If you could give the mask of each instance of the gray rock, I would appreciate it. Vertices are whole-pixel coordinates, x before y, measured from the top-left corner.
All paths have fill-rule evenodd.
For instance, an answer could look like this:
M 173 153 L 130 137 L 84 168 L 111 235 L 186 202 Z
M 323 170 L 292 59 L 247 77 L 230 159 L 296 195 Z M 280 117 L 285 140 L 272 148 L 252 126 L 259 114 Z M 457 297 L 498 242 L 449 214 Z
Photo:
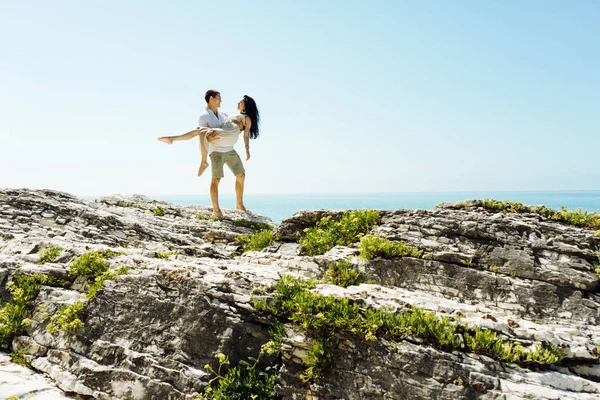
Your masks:
M 382 339 L 370 343 L 351 335 L 335 335 L 334 362 L 316 384 L 301 383 L 302 361 L 311 347 L 309 334 L 288 323 L 280 359 L 270 360 L 281 368 L 278 390 L 284 399 L 555 399 L 591 399 L 600 396 L 597 347 L 600 343 L 598 279 L 594 271 L 600 239 L 592 231 L 545 220 L 534 214 L 509 214 L 489 212 L 470 201 L 468 208 L 451 205 L 429 211 L 382 211 L 382 223 L 370 232 L 392 240 L 401 240 L 425 250 L 424 258 L 358 260 L 357 246 L 339 246 L 318 257 L 300 256 L 297 239 L 323 216 L 341 217 L 342 211 L 306 211 L 295 214 L 275 229 L 282 239 L 263 251 L 238 255 L 237 236 L 254 232 L 233 222 L 242 218 L 274 225 L 269 219 L 226 209 L 224 220 L 203 219 L 212 211 L 204 206 L 179 206 L 138 196 L 110 196 L 91 203 L 62 192 L 0 189 L 0 235 L 11 240 L 0 242 L 0 299 L 11 300 L 6 286 L 17 271 L 65 277 L 72 258 L 90 250 L 109 250 L 125 253 L 107 260 L 112 270 L 127 264 L 131 271 L 105 283 L 94 299 L 88 301 L 81 318 L 85 325 L 74 332 L 47 333 L 46 327 L 52 315 L 66 305 L 85 300 L 83 279 L 66 289 L 43 286 L 33 304 L 33 312 L 23 335 L 14 339 L 12 347 L 25 353 L 34 369 L 49 376 L 63 391 L 99 399 L 189 399 L 192 393 L 201 393 L 212 377 L 202 366 L 215 363 L 214 353 L 227 353 L 233 365 L 250 356 L 256 357 L 262 345 L 269 340 L 269 318 L 255 311 L 253 299 L 270 297 L 264 292 L 284 275 L 319 278 L 331 262 L 347 259 L 360 268 L 361 276 L 376 282 L 345 288 L 319 284 L 315 290 L 323 294 L 349 298 L 362 306 L 392 310 L 417 307 L 462 321 L 469 326 L 479 326 L 526 345 L 552 342 L 564 350 L 565 361 L 538 371 L 511 366 L 481 355 L 440 351 L 416 339 L 395 344 Z M 35 265 L 37 250 L 49 245 L 63 247 L 63 255 L 52 264 Z M 0 367 L 0 383 L 6 382 L 15 367 Z M 157 253 L 176 252 L 168 258 L 157 258 Z M 30 379 L 26 373 L 18 372 L 19 379 Z M 166 215 L 155 214 L 159 207 Z
M 74 399 L 77 397 L 70 397 L 64 394 L 61 390 L 57 389 L 54 382 L 47 378 L 25 367 L 11 363 L 8 355 L 0 352 L 0 388 L 2 389 L 0 395 L 3 399 L 14 396 L 20 399 L 43 400 L 57 400 Z

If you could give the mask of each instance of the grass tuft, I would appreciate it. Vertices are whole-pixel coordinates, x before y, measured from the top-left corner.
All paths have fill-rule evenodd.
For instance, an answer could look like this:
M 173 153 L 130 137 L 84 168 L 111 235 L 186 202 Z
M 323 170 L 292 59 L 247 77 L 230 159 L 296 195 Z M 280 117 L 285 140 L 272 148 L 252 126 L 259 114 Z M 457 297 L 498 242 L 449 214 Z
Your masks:
M 118 276 L 126 274 L 130 269 L 128 266 L 123 266 L 114 271 L 107 271 L 93 280 L 95 281 L 88 285 L 86 296 L 88 300 L 95 298 L 99 289 L 101 288 L 106 280 L 110 280 L 114 279 Z
M 162 253 L 158 252 L 156 253 L 156 257 L 160 259 L 168 259 L 171 255 L 175 255 L 179 254 L 175 251 L 171 251 L 169 252 Z
M 118 252 L 108 249 L 106 250 L 101 250 L 96 252 L 103 258 L 106 259 L 117 257 L 121 255 L 126 255 L 126 253 L 124 252 Z
M 273 233 L 271 229 L 267 229 L 255 233 L 251 235 L 241 235 L 236 238 L 237 242 L 243 245 L 244 252 L 251 251 L 260 251 L 273 243 Z
M 95 276 L 94 282 L 88 285 L 86 295 L 86 301 L 80 301 L 74 304 L 62 307 L 58 313 L 52 316 L 46 327 L 46 331 L 50 333 L 55 333 L 61 331 L 70 332 L 74 332 L 83 327 L 84 324 L 81 319 L 83 312 L 88 300 L 90 300 L 96 297 L 99 289 L 101 288 L 106 280 L 111 280 L 120 275 L 126 274 L 130 268 L 125 266 L 123 266 L 114 271 L 107 271 L 96 277 Z
M 68 273 L 70 277 L 76 277 L 80 276 L 93 277 L 98 276 L 105 272 L 109 269 L 109 265 L 99 253 L 95 251 L 91 251 L 83 254 L 75 259 L 71 262 L 69 271 Z
M 166 212 L 160 207 L 156 207 L 153 211 L 153 213 L 157 216 L 165 216 L 166 214 Z
M 481 206 L 487 209 L 501 211 L 511 213 L 532 213 L 540 215 L 551 220 L 565 223 L 571 225 L 596 230 L 600 230 L 600 213 L 594 212 L 589 212 L 581 208 L 574 210 L 569 210 L 564 206 L 557 210 L 543 206 L 531 206 L 525 205 L 519 202 L 509 201 L 502 201 L 487 199 L 480 201 Z M 466 206 L 466 203 L 460 203 L 455 206 L 459 207 L 462 205 Z
M 411 257 L 420 258 L 423 254 L 423 250 L 419 250 L 418 248 L 406 245 L 403 241 L 398 242 L 371 235 L 361 237 L 360 246 L 360 257 L 366 260 L 370 260 L 378 256 L 386 258 L 401 257 Z
M 58 313 L 52 316 L 46 327 L 46 331 L 50 333 L 54 333 L 61 331 L 73 332 L 84 326 L 84 325 L 80 318 L 85 307 L 85 302 L 80 301 L 76 303 L 68 306 L 62 307 Z
M 346 287 L 360 284 L 359 278 L 360 274 L 358 270 L 347 260 L 342 260 L 330 264 L 325 279 L 326 282 L 329 283 L 346 288 Z
M 31 314 L 33 307 L 33 302 L 39 293 L 42 285 L 65 287 L 71 286 L 71 282 L 64 281 L 56 278 L 39 274 L 27 275 L 20 273 L 15 273 L 11 281 L 6 286 L 12 297 L 12 301 L 0 308 L 0 349 L 8 349 L 11 347 L 13 338 L 21 334 L 23 330 L 24 322 Z
M 538 345 L 527 349 L 519 343 L 498 337 L 494 331 L 469 328 L 458 320 L 453 320 L 448 317 L 439 317 L 434 313 L 415 307 L 396 312 L 392 312 L 384 309 L 362 308 L 349 299 L 323 295 L 311 292 L 315 285 L 314 281 L 308 281 L 286 275 L 275 286 L 275 294 L 270 306 L 265 300 L 253 303 L 256 309 L 273 315 L 283 322 L 291 322 L 295 325 L 304 329 L 312 336 L 318 338 L 329 338 L 333 335 L 355 335 L 367 341 L 383 338 L 390 341 L 412 340 L 417 337 L 425 344 L 447 351 L 459 350 L 487 355 L 498 360 L 524 365 L 531 364 L 539 365 L 559 362 L 564 356 L 560 349 L 553 345 Z M 304 375 L 307 380 L 315 380 L 323 369 L 317 368 L 307 369 L 317 364 L 309 361 Z M 324 361 L 329 357 L 322 352 L 327 350 L 327 346 L 320 346 L 312 356 Z
M 55 246 L 57 247 L 47 247 L 43 249 L 38 252 L 39 257 L 38 264 L 44 264 L 49 262 L 53 262 L 59 257 L 62 252 L 63 248 L 59 246 Z
M 29 363 L 25 357 L 26 354 L 24 350 L 15 350 L 17 351 L 13 351 L 10 355 L 11 362 L 26 367 L 30 367 Z
M 257 368 L 261 357 L 256 358 L 250 357 L 246 360 L 241 360 L 237 366 L 230 368 L 230 362 L 228 357 L 219 352 L 216 356 L 219 364 L 216 370 L 209 364 L 205 364 L 204 368 L 214 375 L 205 389 L 203 394 L 198 396 L 193 400 L 232 400 L 237 399 L 241 400 L 250 399 L 273 399 L 277 398 L 276 385 L 279 375 L 277 368 L 266 368 L 264 372 Z
M 323 254 L 337 245 L 346 246 L 359 241 L 360 237 L 365 234 L 374 226 L 380 222 L 380 215 L 378 211 L 374 210 L 358 210 L 356 211 L 348 211 L 343 214 L 340 220 L 334 220 L 329 216 L 323 218 L 313 227 L 305 229 L 305 235 L 300 241 L 305 253 L 309 255 L 316 255 Z

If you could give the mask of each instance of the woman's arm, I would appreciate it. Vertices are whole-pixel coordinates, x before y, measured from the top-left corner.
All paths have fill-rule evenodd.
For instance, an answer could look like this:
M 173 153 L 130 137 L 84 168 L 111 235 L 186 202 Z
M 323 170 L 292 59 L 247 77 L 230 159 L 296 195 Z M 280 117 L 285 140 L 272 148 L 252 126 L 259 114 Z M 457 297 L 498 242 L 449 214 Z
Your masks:
M 250 158 L 250 128 L 252 125 L 252 121 L 250 117 L 246 117 L 246 119 L 244 122 L 244 145 L 246 148 L 246 160 L 247 162 Z
M 252 123 L 251 119 L 248 117 L 245 118 L 244 140 L 244 141 L 246 153 L 246 161 L 250 159 L 249 142 L 249 131 L 251 127 Z

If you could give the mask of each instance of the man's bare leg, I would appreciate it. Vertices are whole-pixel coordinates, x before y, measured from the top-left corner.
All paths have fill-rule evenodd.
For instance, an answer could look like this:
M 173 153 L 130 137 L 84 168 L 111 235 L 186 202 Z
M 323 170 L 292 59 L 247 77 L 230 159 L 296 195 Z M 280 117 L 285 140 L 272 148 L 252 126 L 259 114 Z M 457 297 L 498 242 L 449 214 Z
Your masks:
M 220 178 L 214 178 L 211 180 L 210 189 L 210 194 L 213 206 L 213 217 L 218 218 L 222 218 L 223 214 L 219 206 L 218 199 L 218 186 L 220 182 Z
M 250 211 L 244 206 L 243 201 L 243 196 L 245 177 L 245 173 L 243 173 L 236 176 L 236 182 L 235 186 L 236 196 L 236 208 L 239 210 L 246 211 Z
M 209 163 L 207 162 L 208 152 L 206 140 L 206 132 L 200 132 L 199 137 L 200 142 L 201 158 L 201 162 L 200 166 L 198 170 L 198 176 L 201 176 L 205 170 L 209 167 Z
M 159 137 L 158 140 L 165 143 L 170 144 L 174 141 L 189 140 L 199 135 L 200 134 L 200 130 L 196 129 L 191 131 L 190 131 L 180 135 L 174 136 L 167 136 Z

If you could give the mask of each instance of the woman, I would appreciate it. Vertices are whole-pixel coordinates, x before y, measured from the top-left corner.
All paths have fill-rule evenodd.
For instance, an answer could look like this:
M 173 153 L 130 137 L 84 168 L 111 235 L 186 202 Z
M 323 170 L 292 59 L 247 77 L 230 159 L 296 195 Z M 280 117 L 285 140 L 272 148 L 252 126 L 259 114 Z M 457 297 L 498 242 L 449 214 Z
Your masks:
M 209 141 L 211 146 L 233 146 L 237 141 L 241 132 L 244 131 L 244 139 L 246 154 L 246 160 L 250 159 L 249 142 L 250 138 L 254 139 L 258 137 L 259 133 L 259 122 L 260 116 L 255 100 L 245 94 L 238 104 L 237 110 L 241 113 L 232 116 L 228 116 L 221 128 L 199 128 L 178 136 L 169 136 L 159 137 L 158 140 L 171 145 L 174 141 L 191 139 L 200 135 L 202 160 L 198 172 L 199 177 L 209 166 L 207 159 L 209 151 Z

